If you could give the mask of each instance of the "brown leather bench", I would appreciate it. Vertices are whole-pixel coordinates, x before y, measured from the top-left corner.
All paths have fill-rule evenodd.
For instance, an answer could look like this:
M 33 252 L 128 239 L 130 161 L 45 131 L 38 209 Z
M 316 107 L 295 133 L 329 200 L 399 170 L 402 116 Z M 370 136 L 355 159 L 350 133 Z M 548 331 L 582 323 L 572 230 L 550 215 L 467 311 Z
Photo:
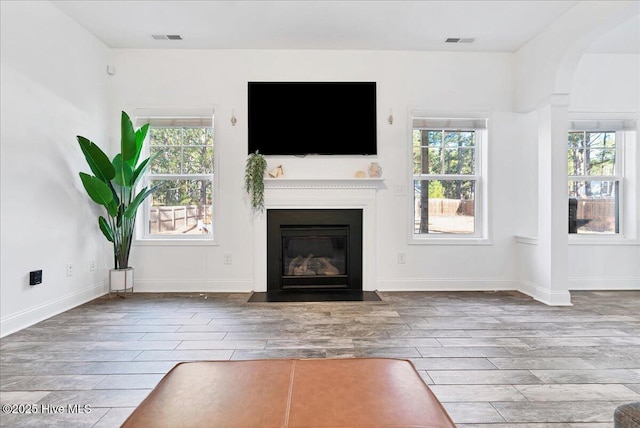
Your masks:
M 124 427 L 318 427 L 413 427 L 446 428 L 455 426 L 443 407 L 419 375 L 410 361 L 396 359 L 355 358 L 351 359 L 216 361 L 180 363 L 172 369 L 124 423 Z

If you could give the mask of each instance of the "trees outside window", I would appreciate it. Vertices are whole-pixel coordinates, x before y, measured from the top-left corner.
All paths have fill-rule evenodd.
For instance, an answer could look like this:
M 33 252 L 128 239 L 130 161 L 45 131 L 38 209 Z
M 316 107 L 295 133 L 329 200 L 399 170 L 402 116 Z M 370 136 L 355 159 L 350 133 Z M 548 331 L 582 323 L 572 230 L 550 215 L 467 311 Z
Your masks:
M 567 157 L 568 171 L 569 223 L 569 233 L 613 234 L 619 233 L 620 215 L 620 188 L 621 180 L 619 159 L 621 151 L 618 147 L 615 131 L 571 131 L 568 135 L 568 152 Z
M 455 235 L 480 236 L 482 231 L 478 219 L 480 186 L 478 185 L 480 177 L 480 141 L 486 130 L 486 120 L 413 118 L 413 142 L 412 146 L 414 203 L 413 235 Z
M 201 121 L 195 121 L 191 118 L 145 118 L 150 124 L 148 144 L 150 155 L 158 153 L 153 162 L 146 178 L 151 185 L 160 187 L 147 204 L 144 236 L 149 237 L 162 237 L 171 238 L 184 237 L 193 238 L 199 236 L 209 237 L 213 234 L 214 164 L 214 134 L 212 118 Z

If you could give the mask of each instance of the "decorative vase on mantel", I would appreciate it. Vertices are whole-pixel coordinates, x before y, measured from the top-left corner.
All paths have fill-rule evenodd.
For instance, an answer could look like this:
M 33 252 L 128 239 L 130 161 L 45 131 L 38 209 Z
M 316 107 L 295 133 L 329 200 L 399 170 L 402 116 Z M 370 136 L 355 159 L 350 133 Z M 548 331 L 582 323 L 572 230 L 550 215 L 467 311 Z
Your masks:
M 130 267 L 125 269 L 109 269 L 109 297 L 111 297 L 111 293 L 115 293 L 118 296 L 126 297 L 127 292 L 133 294 L 134 282 L 134 267 Z
M 371 163 L 368 169 L 369 177 L 374 178 L 378 178 L 382 176 L 382 167 L 376 162 L 371 162 Z

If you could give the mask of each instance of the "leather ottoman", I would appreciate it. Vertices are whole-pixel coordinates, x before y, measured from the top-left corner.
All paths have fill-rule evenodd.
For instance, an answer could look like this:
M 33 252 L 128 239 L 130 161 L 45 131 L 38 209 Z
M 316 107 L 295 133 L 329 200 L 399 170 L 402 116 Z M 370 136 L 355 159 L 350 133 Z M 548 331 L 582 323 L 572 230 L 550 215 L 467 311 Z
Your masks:
M 352 359 L 216 361 L 180 363 L 172 369 L 124 423 L 124 427 L 325 427 L 414 427 L 447 428 L 455 426 L 443 407 L 408 360 L 365 358 Z

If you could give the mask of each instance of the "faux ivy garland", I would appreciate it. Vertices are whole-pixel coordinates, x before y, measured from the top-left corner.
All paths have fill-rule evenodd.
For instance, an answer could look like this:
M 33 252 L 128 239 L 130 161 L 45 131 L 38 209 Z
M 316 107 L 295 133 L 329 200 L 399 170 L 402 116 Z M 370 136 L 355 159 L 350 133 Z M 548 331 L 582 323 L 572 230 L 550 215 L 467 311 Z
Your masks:
M 263 155 L 257 151 L 248 156 L 246 164 L 245 177 L 245 189 L 250 197 L 251 206 L 253 210 L 262 212 L 264 209 L 264 175 L 267 165 L 267 163 Z

